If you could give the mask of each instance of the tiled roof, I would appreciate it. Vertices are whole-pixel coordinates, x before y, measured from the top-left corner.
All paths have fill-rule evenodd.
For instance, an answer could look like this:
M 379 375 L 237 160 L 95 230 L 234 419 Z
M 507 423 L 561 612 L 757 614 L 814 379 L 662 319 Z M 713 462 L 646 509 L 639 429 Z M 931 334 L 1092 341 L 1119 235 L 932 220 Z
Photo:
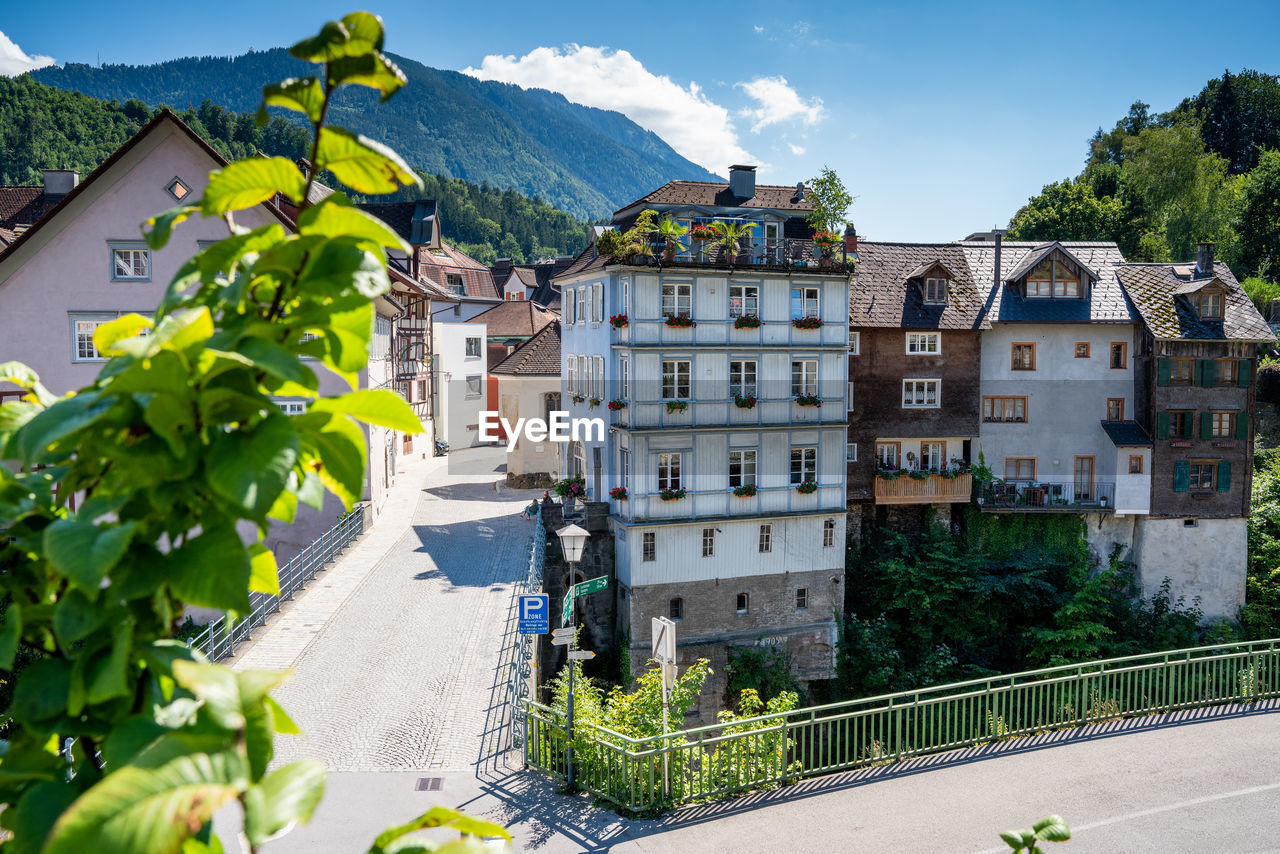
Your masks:
M 804 199 L 796 199 L 796 186 L 756 185 L 754 197 L 747 199 L 739 199 L 732 194 L 727 182 L 672 181 L 618 210 L 615 215 L 638 205 L 688 205 L 718 207 L 771 209 L 809 213 L 814 207 L 812 199 L 807 193 Z
M 1151 446 L 1152 442 L 1145 430 L 1136 421 L 1103 421 L 1102 426 L 1104 431 L 1116 447 L 1136 447 Z
M 486 323 L 488 337 L 530 337 L 558 318 L 556 314 L 529 300 L 507 300 L 471 318 L 465 322 Z
M 491 369 L 491 373 L 506 375 L 531 376 L 558 376 L 561 368 L 560 357 L 561 349 L 560 322 L 556 320 L 543 327 L 541 331 L 525 342 L 502 361 Z
M 1026 242 L 1004 242 L 1001 246 L 1001 284 L 995 285 L 995 243 L 988 241 L 964 241 L 960 243 L 970 271 L 986 303 L 983 321 L 984 327 L 996 322 L 1021 323 L 1129 323 L 1137 320 L 1137 313 L 1130 304 L 1116 277 L 1115 268 L 1124 261 L 1117 244 L 1108 242 L 1064 242 L 1057 244 L 1081 265 L 1098 276 L 1087 299 L 1023 299 L 1020 287 L 1003 283 L 1009 276 L 1004 272 L 1016 270 L 1029 253 L 1044 253 L 1045 244 Z
M 942 329 L 979 329 L 982 321 L 985 290 L 975 286 L 964 254 L 958 244 L 922 244 L 859 242 L 858 259 L 850 292 L 850 321 L 852 326 Z M 935 266 L 940 261 L 954 277 L 948 287 L 948 302 L 944 305 L 928 305 L 924 303 L 918 276 Z
M 14 186 L 0 188 L 0 227 L 10 232 L 17 226 L 29 226 L 41 219 L 56 203 L 61 197 L 50 198 L 45 195 L 43 187 Z
M 441 249 L 434 250 L 424 245 L 415 247 L 419 264 L 419 272 L 448 289 L 448 280 L 447 275 L 451 273 L 462 276 L 467 296 L 497 299 L 499 295 L 489 268 L 453 247 L 445 241 L 441 241 Z
M 605 257 L 596 254 L 594 244 L 585 247 L 569 265 L 554 277 L 557 278 L 566 277 L 580 273 L 590 269 L 602 269 L 608 261 Z
M 1117 268 L 1119 279 L 1145 323 L 1157 339 L 1203 339 L 1259 341 L 1273 341 L 1274 336 L 1267 324 L 1244 292 L 1225 263 L 1216 261 L 1213 275 L 1226 289 L 1223 321 L 1202 321 L 1187 300 L 1178 296 L 1178 289 L 1187 283 L 1175 272 L 1175 264 L 1126 264 Z

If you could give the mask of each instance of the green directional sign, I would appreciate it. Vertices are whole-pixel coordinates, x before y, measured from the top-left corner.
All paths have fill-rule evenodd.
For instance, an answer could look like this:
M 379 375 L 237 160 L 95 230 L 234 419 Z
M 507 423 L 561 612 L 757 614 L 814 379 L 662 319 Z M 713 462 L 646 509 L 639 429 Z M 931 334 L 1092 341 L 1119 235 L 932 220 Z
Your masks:
M 601 576 L 599 577 L 587 580 L 574 585 L 572 593 L 574 597 L 584 596 L 605 590 L 608 586 L 608 576 Z
M 569 627 L 573 614 L 573 590 L 571 589 L 565 596 L 562 605 L 562 627 Z

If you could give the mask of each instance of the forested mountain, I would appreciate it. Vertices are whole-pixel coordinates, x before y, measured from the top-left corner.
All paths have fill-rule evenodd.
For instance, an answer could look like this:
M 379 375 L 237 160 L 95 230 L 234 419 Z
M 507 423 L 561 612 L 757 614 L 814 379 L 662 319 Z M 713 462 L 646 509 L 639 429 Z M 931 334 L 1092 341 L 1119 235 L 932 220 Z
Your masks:
M 1107 133 L 1100 127 L 1089 142 L 1085 168 L 1079 176 L 1048 185 L 1015 214 L 1010 223 L 1009 238 L 1115 240 L 1130 260 L 1185 260 L 1193 257 L 1197 240 L 1215 240 L 1219 257 L 1229 262 L 1254 296 L 1269 282 L 1280 282 L 1280 78 L 1248 69 L 1238 74 L 1225 73 L 1167 113 L 1155 114 L 1140 100 Z
M 332 120 L 391 146 L 418 170 L 516 190 L 543 199 L 582 218 L 600 218 L 671 179 L 713 180 L 711 174 L 677 154 L 659 136 L 644 130 L 620 114 L 576 105 L 558 94 L 476 79 L 456 72 L 439 70 L 399 56 L 393 58 L 407 74 L 410 83 L 386 104 L 379 103 L 375 92 L 354 87 L 339 94 L 331 111 Z M 33 71 L 35 80 L 102 98 L 139 99 L 154 107 L 162 102 L 184 108 L 209 100 L 241 112 L 256 110 L 264 82 L 312 73 L 313 69 L 279 48 L 231 58 L 184 58 L 148 66 L 70 64 Z
M 67 168 L 89 173 L 146 123 L 154 112 L 140 100 L 107 101 L 37 83 L 28 76 L 9 78 L 0 76 L 0 185 L 39 185 L 43 168 Z M 405 191 L 398 197 L 436 199 L 444 226 L 444 236 L 481 261 L 489 262 L 502 255 L 520 263 L 558 254 L 575 253 L 587 244 L 589 225 L 543 201 L 528 198 L 516 192 L 423 173 L 424 191 Z M 276 117 L 260 128 L 251 113 L 237 113 L 205 100 L 195 107 L 174 111 L 226 158 L 233 160 L 259 153 L 296 159 L 306 155 L 310 138 L 308 130 Z

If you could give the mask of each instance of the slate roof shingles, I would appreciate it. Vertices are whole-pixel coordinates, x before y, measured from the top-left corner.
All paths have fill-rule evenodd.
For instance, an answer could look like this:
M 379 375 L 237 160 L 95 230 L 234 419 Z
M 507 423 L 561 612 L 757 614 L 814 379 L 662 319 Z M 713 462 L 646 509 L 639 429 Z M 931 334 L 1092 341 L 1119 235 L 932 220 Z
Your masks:
M 858 260 L 850 290 L 850 317 L 852 326 L 966 330 L 980 328 L 985 292 L 975 285 L 964 254 L 958 244 L 923 244 L 859 242 Z M 938 261 L 955 276 L 948 289 L 947 305 L 924 304 L 918 278 L 909 278 L 929 269 Z
M 807 193 L 803 199 L 796 199 L 796 186 L 766 185 L 756 184 L 754 196 L 748 199 L 737 198 L 731 193 L 728 182 L 705 182 L 674 180 L 619 209 L 615 215 L 641 204 L 652 205 L 687 205 L 717 207 L 771 209 L 809 213 L 814 207 L 812 199 Z
M 1120 285 L 1115 272 L 1123 257 L 1117 245 L 1109 242 L 1062 242 L 1060 246 L 1081 264 L 1097 274 L 1098 278 L 1090 290 L 1089 299 L 1023 299 L 1019 287 L 1002 283 L 1010 271 L 1017 270 L 1028 254 L 1046 248 L 1043 243 L 1009 241 L 1001 244 L 1001 285 L 995 286 L 995 243 L 987 241 L 960 243 L 972 274 L 986 298 L 987 305 L 982 328 L 989 328 L 990 323 L 1134 323 L 1138 316 Z
M 1227 264 L 1219 261 L 1214 264 L 1214 277 L 1227 288 L 1223 319 L 1219 321 L 1202 321 L 1184 297 L 1180 298 L 1176 291 L 1187 283 L 1175 273 L 1175 267 L 1180 265 L 1133 263 L 1120 266 L 1117 270 L 1119 278 L 1145 323 L 1157 339 L 1273 341 L 1275 337 L 1267 324 L 1238 283 Z

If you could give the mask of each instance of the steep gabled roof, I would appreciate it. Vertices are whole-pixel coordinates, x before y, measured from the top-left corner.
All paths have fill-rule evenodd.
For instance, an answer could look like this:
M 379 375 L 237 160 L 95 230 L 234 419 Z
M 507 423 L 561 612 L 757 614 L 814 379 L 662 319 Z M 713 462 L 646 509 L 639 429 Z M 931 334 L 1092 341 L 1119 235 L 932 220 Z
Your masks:
M 961 241 L 961 246 L 970 270 L 986 302 L 983 323 L 1132 323 L 1138 319 L 1116 277 L 1115 267 L 1125 261 L 1116 243 L 1108 242 L 1062 242 L 1048 245 L 1040 243 L 1010 241 L 1001 243 L 1001 282 L 996 286 L 995 245 L 994 241 Z M 1018 269 L 1029 253 L 1039 254 L 1042 260 L 1053 248 L 1060 247 L 1078 265 L 1097 276 L 1085 299 L 1025 299 L 1019 286 L 1006 283 L 1009 278 L 1003 271 Z
M 29 226 L 40 220 L 47 212 L 53 208 L 61 197 L 48 197 L 43 187 L 35 186 L 9 186 L 0 188 L 0 229 L 6 230 L 12 238 L 15 227 Z
M 1090 277 L 1091 281 L 1097 281 L 1098 273 L 1070 251 L 1065 245 L 1058 241 L 1036 245 L 1023 255 L 1017 265 L 1002 275 L 1005 282 L 1013 282 L 1035 269 L 1040 263 L 1057 251 L 1072 262 Z
M 448 290 L 448 274 L 461 275 L 466 297 L 475 297 L 495 300 L 500 298 L 491 272 L 489 268 L 442 240 L 439 250 L 423 245 L 414 247 L 417 257 L 420 272 Z
M 464 322 L 487 323 L 487 337 L 530 337 L 558 318 L 556 314 L 529 300 L 506 300 Z
M 858 260 L 850 290 L 850 322 L 853 327 L 888 327 L 965 330 L 981 328 L 984 293 L 975 285 L 959 244 L 882 243 L 859 241 Z M 940 266 L 946 270 L 949 278 L 948 299 L 945 305 L 925 304 L 918 280 L 921 275 Z
M 558 376 L 560 372 L 561 337 L 560 322 L 556 320 L 548 324 L 537 334 L 522 344 L 497 365 L 489 371 L 494 374 L 514 376 Z
M 1213 276 L 1201 280 L 1206 284 L 1216 280 L 1226 288 L 1223 310 L 1224 318 L 1220 321 L 1201 320 L 1184 296 L 1179 295 L 1179 289 L 1187 283 L 1177 274 L 1176 265 L 1135 263 L 1122 265 L 1117 268 L 1118 277 L 1147 327 L 1156 339 L 1228 340 L 1270 342 L 1276 340 L 1267 324 L 1238 283 L 1225 262 L 1215 262 Z

